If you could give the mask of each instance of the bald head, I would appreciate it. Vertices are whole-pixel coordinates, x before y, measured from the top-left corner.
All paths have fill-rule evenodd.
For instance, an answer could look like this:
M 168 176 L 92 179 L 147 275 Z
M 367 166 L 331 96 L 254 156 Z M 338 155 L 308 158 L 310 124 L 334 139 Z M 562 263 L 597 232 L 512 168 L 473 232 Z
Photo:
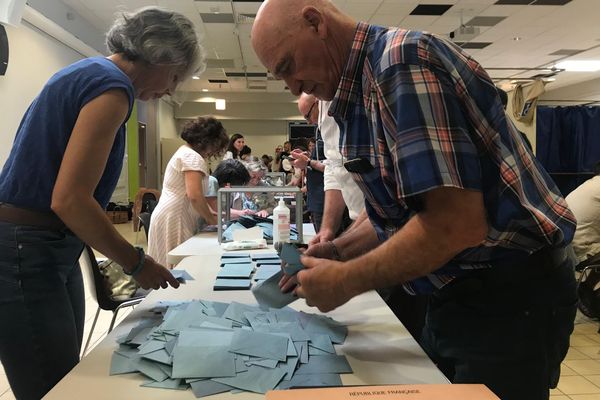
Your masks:
M 352 43 L 356 22 L 341 12 L 328 0 L 265 0 L 259 9 L 252 28 L 251 39 L 252 45 L 262 64 L 277 78 L 284 79 L 293 94 L 298 96 L 301 92 L 312 94 L 321 99 L 331 99 L 335 92 Z
M 299 98 L 298 103 L 298 108 L 300 112 L 310 124 L 315 124 L 318 122 L 318 108 L 317 104 L 318 100 L 315 96 L 306 94 L 302 94 Z

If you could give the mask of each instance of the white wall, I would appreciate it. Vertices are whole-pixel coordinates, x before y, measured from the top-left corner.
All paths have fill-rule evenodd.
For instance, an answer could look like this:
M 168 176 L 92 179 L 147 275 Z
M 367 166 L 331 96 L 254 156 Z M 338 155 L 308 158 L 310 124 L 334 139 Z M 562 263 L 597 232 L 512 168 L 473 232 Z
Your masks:
M 173 106 L 169 103 L 163 100 L 159 100 L 157 110 L 157 122 L 159 137 L 162 138 L 169 138 L 174 139 L 179 138 L 179 133 L 174 115 L 174 111 Z
M 36 96 L 48 79 L 56 72 L 62 68 L 82 58 L 80 54 L 74 51 L 24 22 L 20 27 L 6 26 L 9 45 L 9 63 L 5 76 L 0 76 L 0 108 L 1 112 L 0 127 L 0 165 L 4 165 L 8 157 L 17 130 L 23 115 L 31 102 Z

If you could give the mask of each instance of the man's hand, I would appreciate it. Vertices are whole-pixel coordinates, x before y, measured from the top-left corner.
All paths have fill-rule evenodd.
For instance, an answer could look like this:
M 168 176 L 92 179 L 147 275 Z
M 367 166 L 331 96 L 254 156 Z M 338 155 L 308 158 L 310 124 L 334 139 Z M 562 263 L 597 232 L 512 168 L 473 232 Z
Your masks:
M 332 241 L 335 237 L 335 233 L 330 230 L 325 228 L 321 228 L 321 230 L 311 239 L 309 243 L 309 247 L 315 245 L 315 244 L 324 243 L 330 241 Z
M 326 259 L 332 259 L 336 256 L 333 251 L 333 247 L 328 243 L 325 242 L 310 246 L 307 250 L 299 249 L 304 255 Z M 283 293 L 287 293 L 293 290 L 297 285 L 296 275 L 290 276 L 284 274 L 279 283 L 279 287 Z
M 134 276 L 134 278 L 140 285 L 144 289 L 151 289 L 167 288 L 169 284 L 174 288 L 178 288 L 180 284 L 171 273 L 168 269 L 157 263 L 150 256 L 146 255 L 143 268 L 139 273 Z
M 302 256 L 301 260 L 305 268 L 296 274 L 297 286 L 293 293 L 300 297 L 305 298 L 308 306 L 315 306 L 322 312 L 327 312 L 333 310 L 348 301 L 357 294 L 350 291 L 346 282 L 345 273 L 348 267 L 346 263 L 319 258 Z
M 301 169 L 305 169 L 309 163 L 310 159 L 309 154 L 298 149 L 296 149 L 292 151 L 290 155 L 294 160 L 292 163 L 295 168 Z

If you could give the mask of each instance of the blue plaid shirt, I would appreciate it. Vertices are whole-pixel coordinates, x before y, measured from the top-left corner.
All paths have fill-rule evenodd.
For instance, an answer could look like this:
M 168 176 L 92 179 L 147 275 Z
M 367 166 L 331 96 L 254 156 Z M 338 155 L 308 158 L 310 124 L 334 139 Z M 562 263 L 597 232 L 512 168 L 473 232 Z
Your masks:
M 329 111 L 341 127 L 340 148 L 345 161 L 360 158 L 368 160 L 374 169 L 352 175 L 364 193 L 369 217 L 382 241 L 394 234 L 419 210 L 419 195 L 439 187 L 453 187 L 481 191 L 487 212 L 489 228 L 485 241 L 477 247 L 467 249 L 429 276 L 411 282 L 412 291 L 427 292 L 440 287 L 471 269 L 488 267 L 496 260 L 522 256 L 546 246 L 563 246 L 571 241 L 575 227 L 575 219 L 554 183 L 526 146 L 512 123 L 507 119 L 493 83 L 481 66 L 452 43 L 428 33 L 358 23 L 351 52 Z

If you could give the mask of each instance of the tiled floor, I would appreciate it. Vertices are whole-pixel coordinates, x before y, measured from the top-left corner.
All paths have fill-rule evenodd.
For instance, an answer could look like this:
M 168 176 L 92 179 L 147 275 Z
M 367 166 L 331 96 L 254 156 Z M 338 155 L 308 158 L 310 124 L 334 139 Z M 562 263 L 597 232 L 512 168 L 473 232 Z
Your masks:
M 550 400 L 600 400 L 600 334 L 598 334 L 599 323 L 588 319 L 582 315 L 578 315 L 574 331 L 571 337 L 571 346 L 568 354 L 562 365 L 561 378 L 557 389 L 551 391 Z M 91 342 L 89 351 L 106 336 L 112 314 L 107 311 L 101 311 Z M 88 282 L 85 282 L 86 290 L 86 320 L 84 334 L 84 343 L 87 338 L 97 307 L 90 294 Z M 14 396 L 10 390 L 4 371 L 0 367 L 0 400 L 13 400 Z M 130 243 L 136 243 L 136 234 L 133 230 L 131 223 L 114 225 L 118 230 Z M 137 245 L 145 247 L 146 241 L 143 231 L 139 233 Z M 132 309 L 126 309 L 119 313 L 117 323 L 121 321 Z

